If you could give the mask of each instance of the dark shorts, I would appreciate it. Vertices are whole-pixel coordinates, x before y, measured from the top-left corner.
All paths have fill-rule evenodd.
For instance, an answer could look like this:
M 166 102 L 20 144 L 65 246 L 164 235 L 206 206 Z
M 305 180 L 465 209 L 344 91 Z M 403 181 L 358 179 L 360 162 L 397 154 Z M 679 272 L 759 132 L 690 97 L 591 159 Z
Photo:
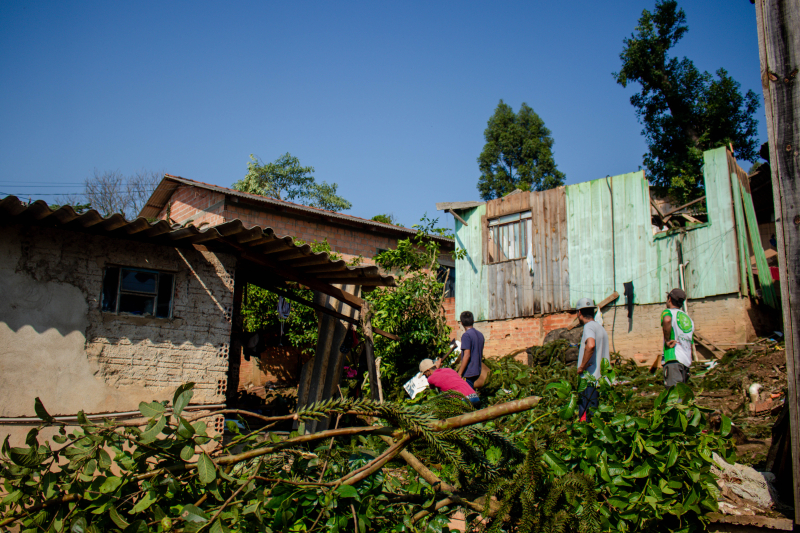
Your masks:
M 580 394 L 578 406 L 579 408 L 579 420 L 589 422 L 591 421 L 592 410 L 597 408 L 599 404 L 599 392 L 594 386 L 587 386 Z
M 688 383 L 689 375 L 689 368 L 681 363 L 675 361 L 666 363 L 663 368 L 664 374 L 664 387 L 670 387 L 675 385 L 678 383 Z

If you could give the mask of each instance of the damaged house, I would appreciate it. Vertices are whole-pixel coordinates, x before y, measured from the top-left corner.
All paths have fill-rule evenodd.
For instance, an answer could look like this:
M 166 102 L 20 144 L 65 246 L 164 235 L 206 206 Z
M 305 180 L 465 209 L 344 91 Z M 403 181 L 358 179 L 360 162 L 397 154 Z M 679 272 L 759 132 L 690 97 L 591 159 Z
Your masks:
M 309 367 L 306 402 L 324 398 L 339 380 L 341 362 L 331 345 L 339 346 L 346 331 L 344 324 L 357 321 L 363 302 L 358 296 L 360 287 L 391 286 L 394 278 L 381 274 L 375 266 L 349 267 L 342 261 L 331 261 L 327 253 L 313 254 L 308 245 L 298 246 L 291 237 L 279 237 L 271 228 L 247 227 L 238 219 L 202 226 L 170 224 L 163 220 L 152 223 L 143 218 L 128 222 L 120 214 L 102 218 L 95 210 L 78 215 L 69 205 L 53 210 L 40 200 L 27 205 L 12 196 L 0 200 L 0 294 L 0 387 L 3 399 L 0 409 L 0 438 L 10 434 L 12 443 L 21 442 L 32 425 L 38 424 L 33 401 L 38 396 L 51 414 L 72 421 L 81 408 L 90 417 L 137 417 L 139 401 L 169 400 L 177 386 L 188 381 L 196 383 L 192 409 L 206 410 L 230 405 L 238 381 L 240 348 L 236 328 L 243 287 L 247 282 L 280 290 L 292 282 L 316 290 L 313 305 L 321 314 L 321 330 L 315 360 Z M 223 429 L 221 416 L 214 423 L 217 430 Z M 323 363 L 327 374 L 316 370 Z
M 780 306 L 762 243 L 766 232 L 757 221 L 748 177 L 725 147 L 704 152 L 705 198 L 665 213 L 653 200 L 643 171 L 594 180 L 540 192 L 516 192 L 488 202 L 437 203 L 437 208 L 454 214 L 456 247 L 466 249 L 467 257 L 456 261 L 456 314 L 470 309 L 476 317 L 475 327 L 485 334 L 487 356 L 500 356 L 544 342 L 549 332 L 572 325 L 574 317 L 569 312 L 581 297 L 591 297 L 602 309 L 602 321 L 615 352 L 648 364 L 661 353 L 662 338 L 659 322 L 667 291 L 682 286 L 688 295 L 688 313 L 696 320 L 698 350 L 707 356 L 750 341 L 763 322 L 775 329 L 773 310 Z

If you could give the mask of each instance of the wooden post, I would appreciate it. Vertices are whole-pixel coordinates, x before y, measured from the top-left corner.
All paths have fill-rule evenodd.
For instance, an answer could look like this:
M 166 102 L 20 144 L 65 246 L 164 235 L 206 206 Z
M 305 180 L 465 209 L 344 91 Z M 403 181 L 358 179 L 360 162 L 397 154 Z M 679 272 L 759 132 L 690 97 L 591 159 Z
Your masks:
M 372 313 L 371 305 L 368 301 L 364 301 L 361 310 L 360 316 L 362 323 L 363 332 L 365 337 L 364 342 L 364 355 L 366 359 L 370 383 L 370 390 L 372 401 L 382 402 L 383 395 L 378 370 L 375 363 L 373 334 L 371 321 Z
M 786 364 L 791 437 L 795 518 L 795 523 L 800 525 L 800 266 L 800 78 L 797 73 L 800 62 L 800 3 L 792 0 L 756 0 L 756 9 L 762 84 L 768 132 L 776 221 L 776 231 L 787 364 Z

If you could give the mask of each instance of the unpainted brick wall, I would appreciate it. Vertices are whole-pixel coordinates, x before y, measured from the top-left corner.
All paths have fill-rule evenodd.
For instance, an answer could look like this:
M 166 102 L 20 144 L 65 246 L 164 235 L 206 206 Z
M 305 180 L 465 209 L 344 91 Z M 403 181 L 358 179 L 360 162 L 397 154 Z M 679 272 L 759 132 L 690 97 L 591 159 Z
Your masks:
M 181 249 L 89 235 L 57 229 L 26 228 L 21 231 L 22 253 L 17 269 L 38 281 L 54 281 L 78 287 L 88 303 L 88 327 L 84 334 L 86 359 L 99 367 L 96 377 L 114 391 L 152 391 L 171 397 L 172 391 L 184 382 L 196 382 L 193 403 L 221 403 L 225 401 L 234 281 L 233 276 L 236 260 L 233 256 L 192 249 Z M 171 319 L 117 315 L 100 311 L 103 274 L 107 264 L 175 272 L 174 313 Z M 135 409 L 140 399 L 131 397 L 129 407 Z M 58 376 L 43 376 L 44 379 L 58 379 Z
M 609 335 L 610 349 L 618 351 L 623 357 L 631 358 L 642 364 L 651 364 L 653 359 L 662 352 L 663 337 L 660 327 L 660 317 L 665 305 L 634 305 L 632 323 L 628 320 L 626 306 L 616 307 L 616 322 L 614 318 L 614 307 L 606 308 L 603 317 L 604 327 Z M 732 343 L 747 343 L 755 337 L 755 331 L 750 315 L 751 309 L 749 299 L 741 298 L 736 293 L 689 302 L 687 311 L 694 321 L 698 331 L 711 341 L 727 347 Z M 484 356 L 494 358 L 501 357 L 514 351 L 532 346 L 541 345 L 546 335 L 553 330 L 567 327 L 576 316 L 567 312 L 543 316 L 480 322 L 474 326 L 485 335 Z M 527 355 L 523 352 L 515 357 L 521 361 L 527 361 Z M 463 327 L 458 334 L 459 339 L 463 331 Z
M 170 213 L 170 218 L 174 221 L 181 224 L 191 220 L 193 225 L 199 226 L 206 222 L 210 227 L 225 222 L 224 213 L 224 195 L 216 192 L 181 184 L 172 195 L 168 204 Z M 166 205 L 159 214 L 158 218 L 166 220 L 167 212 Z

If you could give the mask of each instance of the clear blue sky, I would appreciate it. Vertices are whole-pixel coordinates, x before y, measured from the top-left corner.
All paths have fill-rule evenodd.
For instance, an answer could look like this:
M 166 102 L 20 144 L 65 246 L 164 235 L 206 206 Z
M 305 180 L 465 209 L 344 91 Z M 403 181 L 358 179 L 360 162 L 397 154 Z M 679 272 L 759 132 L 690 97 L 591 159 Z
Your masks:
M 225 186 L 243 177 L 251 152 L 268 162 L 288 151 L 316 169 L 316 179 L 339 183 L 339 193 L 354 204 L 349 214 L 365 217 L 391 212 L 404 225 L 414 224 L 424 213 L 435 214 L 435 202 L 477 200 L 478 158 L 486 123 L 501 98 L 515 109 L 525 101 L 542 117 L 553 136 L 556 162 L 569 184 L 639 169 L 646 147 L 629 98 L 636 89 L 617 86 L 610 73 L 619 69 L 623 38 L 631 34 L 643 9 L 653 9 L 654 1 L 527 2 L 513 2 L 5 2 L 0 7 L 0 192 L 53 200 L 57 193 L 81 191 L 80 183 L 96 169 L 131 173 L 146 168 Z M 753 89 L 761 99 L 755 11 L 748 0 L 683 0 L 690 30 L 675 52 L 690 57 L 701 71 L 726 68 L 745 90 Z M 767 139 L 763 107 L 758 112 L 760 142 Z M 452 227 L 452 217 L 440 213 L 442 225 Z

